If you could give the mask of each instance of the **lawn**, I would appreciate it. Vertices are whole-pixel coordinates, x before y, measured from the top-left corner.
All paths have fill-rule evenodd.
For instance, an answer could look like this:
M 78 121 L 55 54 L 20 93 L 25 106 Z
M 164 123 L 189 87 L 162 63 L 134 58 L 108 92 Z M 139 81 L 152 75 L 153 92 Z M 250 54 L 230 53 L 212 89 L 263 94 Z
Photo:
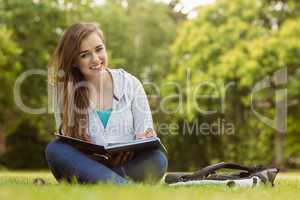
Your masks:
M 300 193 L 300 172 L 280 173 L 278 176 L 275 183 L 275 188 L 265 186 L 257 188 L 230 188 L 223 186 L 193 186 L 169 187 L 163 184 L 153 185 L 136 184 L 132 185 L 121 186 L 105 184 L 91 185 L 81 185 L 57 184 L 55 180 L 49 172 L 16 172 L 4 171 L 0 173 L 0 200 L 13 200 L 18 199 L 27 200 L 39 200 L 80 199 L 88 200 L 91 199 L 120 199 L 124 200 L 147 199 L 163 200 L 170 199 L 174 200 L 189 199 L 208 199 L 212 200 L 225 199 L 231 200 L 240 199 L 252 199 L 263 200 L 270 199 L 274 200 L 279 199 L 299 199 Z M 33 178 L 41 177 L 47 181 L 47 185 L 36 185 L 32 184 Z

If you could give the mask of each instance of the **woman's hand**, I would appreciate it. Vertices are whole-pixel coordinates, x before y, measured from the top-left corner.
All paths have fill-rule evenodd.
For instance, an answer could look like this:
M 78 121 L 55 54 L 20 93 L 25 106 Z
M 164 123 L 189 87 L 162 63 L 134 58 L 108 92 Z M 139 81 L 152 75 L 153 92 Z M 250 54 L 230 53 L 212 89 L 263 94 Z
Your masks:
M 157 136 L 157 134 L 154 130 L 149 128 L 150 129 L 148 129 L 143 133 L 137 133 L 136 135 L 136 139 L 145 139 L 145 138 Z
M 119 152 L 121 153 L 114 154 L 114 155 L 110 157 L 110 165 L 113 166 L 122 165 L 133 157 L 134 153 L 132 152 Z M 140 133 L 136 134 L 136 139 L 145 139 L 145 138 L 157 136 L 156 132 L 152 129 L 147 129 L 144 133 Z
M 125 151 L 127 152 L 120 152 L 111 156 L 110 161 L 110 165 L 113 166 L 122 165 L 128 161 L 129 160 L 131 160 L 134 154 L 133 152 L 129 152 Z

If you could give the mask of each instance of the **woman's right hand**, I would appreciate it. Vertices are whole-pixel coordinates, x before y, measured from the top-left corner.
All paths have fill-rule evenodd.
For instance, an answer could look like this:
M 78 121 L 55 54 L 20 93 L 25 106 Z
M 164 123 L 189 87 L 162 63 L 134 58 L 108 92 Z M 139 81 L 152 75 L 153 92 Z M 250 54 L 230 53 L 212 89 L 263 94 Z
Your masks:
M 143 133 L 137 133 L 136 135 L 136 139 L 145 139 L 150 137 L 154 137 L 158 135 L 157 134 L 153 129 L 150 128 L 148 129 Z

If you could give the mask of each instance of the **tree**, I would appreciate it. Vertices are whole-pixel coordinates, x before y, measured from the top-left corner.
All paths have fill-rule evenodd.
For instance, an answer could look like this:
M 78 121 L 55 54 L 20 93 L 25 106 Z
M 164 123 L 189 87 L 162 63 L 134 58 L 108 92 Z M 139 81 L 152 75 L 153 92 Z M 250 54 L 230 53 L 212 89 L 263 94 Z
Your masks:
M 183 154 L 177 155 L 175 159 L 187 157 L 186 153 L 195 158 L 197 154 L 210 158 L 200 164 L 204 165 L 221 159 L 232 160 L 253 164 L 258 162 L 263 163 L 275 162 L 279 165 L 284 165 L 285 156 L 282 149 L 275 153 L 273 148 L 283 147 L 282 135 L 276 133 L 277 131 L 264 124 L 251 110 L 251 92 L 256 83 L 268 76 L 272 76 L 278 70 L 286 68 L 290 80 L 286 86 L 293 94 L 288 98 L 299 99 L 297 78 L 299 65 L 299 29 L 296 25 L 299 21 L 299 16 L 295 12 L 298 7 L 296 1 L 263 3 L 262 1 L 252 1 L 238 0 L 230 1 L 218 0 L 215 4 L 199 8 L 199 15 L 194 20 L 188 21 L 179 27 L 178 35 L 172 49 L 172 72 L 168 78 L 169 81 L 176 81 L 186 88 L 185 69 L 189 68 L 191 76 L 191 89 L 183 91 L 184 101 L 183 108 L 191 108 L 175 115 L 180 119 L 188 119 L 190 124 L 199 119 L 202 123 L 213 122 L 220 119 L 234 124 L 235 130 L 235 135 L 220 135 L 215 138 L 212 134 L 198 136 L 194 130 L 193 139 L 181 136 L 177 139 L 177 144 L 171 152 L 175 151 L 179 145 L 183 146 L 188 144 L 189 148 Z M 264 116 L 272 118 L 275 112 L 274 106 L 278 99 L 274 99 L 274 90 L 267 89 L 261 92 L 255 96 L 260 98 L 260 102 L 271 102 L 270 108 L 262 110 Z M 286 149 L 295 149 L 298 139 L 295 138 L 295 125 L 288 127 L 285 133 L 286 140 L 290 142 Z M 299 112 L 295 111 L 288 118 L 288 124 L 295 123 Z M 195 105 L 191 96 L 194 94 L 207 95 L 211 98 L 198 98 Z M 217 110 L 215 114 L 205 114 L 197 109 L 200 105 L 203 110 Z M 203 82 L 208 82 L 214 86 L 206 85 L 206 87 L 196 87 Z M 176 92 L 175 90 L 165 91 L 165 96 Z M 225 98 L 225 102 L 220 107 L 220 101 Z M 278 7 L 278 3 L 282 3 L 282 9 Z
M 140 78 L 149 78 L 160 80 L 157 75 L 168 68 L 169 64 L 170 51 L 167 47 L 175 40 L 175 32 L 176 24 L 169 15 L 168 5 L 147 0 L 141 1 L 130 1 L 128 8 L 119 1 L 109 1 L 102 5 L 95 4 L 93 0 L 84 1 L 76 0 L 55 1 L 13 0 L 0 0 L 0 37 L 1 41 L 0 48 L 0 70 L 1 74 L 0 81 L 2 81 L 0 99 L 0 132 L 4 133 L 7 140 L 12 137 L 23 136 L 22 131 L 29 134 L 35 132 L 36 142 L 45 145 L 44 140 L 51 140 L 51 134 L 55 128 L 52 113 L 37 115 L 23 112 L 14 102 L 13 89 L 17 78 L 24 72 L 35 69 L 47 71 L 48 60 L 64 31 L 68 26 L 77 21 L 95 21 L 99 23 L 105 34 L 110 59 L 109 65 L 113 68 L 124 68 Z M 46 76 L 32 75 L 23 82 L 21 89 L 21 97 L 25 105 L 34 108 L 47 107 L 48 100 L 47 88 L 48 84 Z M 11 147 L 12 143 L 7 143 L 7 148 L 11 152 L 15 152 L 16 145 Z M 37 157 L 43 156 L 43 152 L 35 151 Z M 23 126 L 26 122 L 31 126 Z M 39 168 L 44 163 L 38 163 Z M 20 160 L 25 163 L 29 160 Z M 37 148 L 41 145 L 35 144 Z M 21 164 L 17 166 L 26 166 Z
M 15 79 L 20 71 L 21 66 L 19 61 L 16 61 L 22 50 L 12 39 L 13 31 L 9 29 L 4 25 L 0 23 L 0 38 L 1 42 L 0 47 L 0 75 L 1 73 L 0 80 L 1 83 L 0 88 L 1 91 L 0 96 L 0 108 L 1 112 L 0 119 L 0 134 L 5 131 L 3 125 L 7 120 L 12 118 L 13 114 L 10 109 L 14 106 L 11 85 L 13 85 Z

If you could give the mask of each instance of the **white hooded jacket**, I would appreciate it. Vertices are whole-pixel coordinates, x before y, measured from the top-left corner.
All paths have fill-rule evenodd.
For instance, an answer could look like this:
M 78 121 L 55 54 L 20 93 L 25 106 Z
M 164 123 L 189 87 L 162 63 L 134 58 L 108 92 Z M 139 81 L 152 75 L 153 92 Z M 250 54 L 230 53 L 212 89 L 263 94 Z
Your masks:
M 153 124 L 152 116 L 147 97 L 142 84 L 136 77 L 127 72 L 123 69 L 113 69 L 107 68 L 111 74 L 113 79 L 113 96 L 112 111 L 105 129 L 94 108 L 89 108 L 89 132 L 92 142 L 100 145 L 104 145 L 108 143 L 123 142 L 128 142 L 135 139 L 135 134 L 144 132 L 148 129 L 154 129 Z M 56 105 L 54 109 L 55 113 L 56 128 L 59 129 L 61 122 L 59 110 L 57 100 L 57 95 L 54 95 L 54 105 Z

